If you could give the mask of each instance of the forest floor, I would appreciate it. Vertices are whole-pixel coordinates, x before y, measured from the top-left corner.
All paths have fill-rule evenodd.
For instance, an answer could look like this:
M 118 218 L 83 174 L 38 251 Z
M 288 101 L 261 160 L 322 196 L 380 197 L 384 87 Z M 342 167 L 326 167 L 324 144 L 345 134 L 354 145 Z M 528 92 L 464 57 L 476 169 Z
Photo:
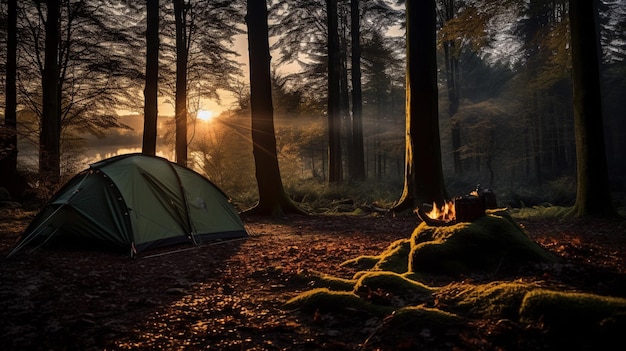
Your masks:
M 34 214 L 17 209 L 1 209 L 0 217 L 0 350 L 353 350 L 392 350 L 413 349 L 446 350 L 503 349 L 559 349 L 558 343 L 544 341 L 541 326 L 528 327 L 512 321 L 470 320 L 464 327 L 438 332 L 421 329 L 409 339 L 386 339 L 378 326 L 384 322 L 356 313 L 312 313 L 284 309 L 285 302 L 303 292 L 313 288 L 314 283 L 306 279 L 307 272 L 317 271 L 348 279 L 355 273 L 354 268 L 340 266 L 343 261 L 362 255 L 377 255 L 397 239 L 408 238 L 419 222 L 414 215 L 395 216 L 368 215 L 364 216 L 332 215 L 292 216 L 279 221 L 256 218 L 245 219 L 250 238 L 159 255 L 162 251 L 152 251 L 136 259 L 108 253 L 40 249 L 34 252 L 6 257 Z M 521 271 L 509 277 L 461 277 L 455 280 L 434 279 L 427 284 L 443 285 L 461 281 L 513 280 L 538 281 L 560 289 L 626 298 L 626 222 L 617 220 L 568 220 L 519 220 L 531 238 L 563 260 L 558 268 L 538 275 L 539 270 Z

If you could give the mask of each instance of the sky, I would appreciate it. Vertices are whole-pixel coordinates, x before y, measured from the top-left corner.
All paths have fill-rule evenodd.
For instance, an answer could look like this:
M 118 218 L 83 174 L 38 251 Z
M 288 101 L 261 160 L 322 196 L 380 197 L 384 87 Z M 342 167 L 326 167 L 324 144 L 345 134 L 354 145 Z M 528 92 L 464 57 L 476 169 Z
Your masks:
M 201 103 L 200 110 L 212 111 L 215 117 L 220 114 L 220 113 L 229 109 L 235 101 L 235 100 L 231 93 L 222 90 L 218 90 L 219 96 L 220 94 L 221 104 L 219 104 L 213 100 L 202 100 Z M 234 43 L 236 50 L 240 55 L 237 60 L 243 64 L 242 68 L 244 76 L 244 79 L 248 79 L 249 75 L 249 61 L 247 43 L 247 34 L 236 35 Z M 159 112 L 159 116 L 174 116 L 174 104 L 166 102 L 167 98 L 160 98 Z

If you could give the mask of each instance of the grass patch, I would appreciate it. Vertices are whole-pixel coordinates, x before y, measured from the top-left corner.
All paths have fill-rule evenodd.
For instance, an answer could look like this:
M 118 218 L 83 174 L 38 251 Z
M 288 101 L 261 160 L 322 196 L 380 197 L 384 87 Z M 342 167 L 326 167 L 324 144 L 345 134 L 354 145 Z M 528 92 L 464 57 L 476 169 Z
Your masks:
M 573 207 L 551 206 L 535 206 L 531 207 L 526 207 L 514 209 L 509 209 L 510 213 L 513 218 L 526 220 L 547 219 L 559 219 L 567 217 L 569 212 L 571 212 Z
M 313 179 L 303 180 L 300 179 L 296 181 L 284 181 L 286 192 L 297 202 L 311 213 L 322 213 L 326 214 L 341 213 L 349 213 L 361 216 L 364 212 L 359 208 L 367 204 L 377 203 L 379 207 L 388 208 L 393 204 L 397 196 L 397 184 L 389 183 L 382 183 L 374 180 L 370 180 L 361 182 L 354 182 L 347 184 L 330 184 Z M 351 204 L 338 204 L 337 200 L 345 200 L 350 198 Z

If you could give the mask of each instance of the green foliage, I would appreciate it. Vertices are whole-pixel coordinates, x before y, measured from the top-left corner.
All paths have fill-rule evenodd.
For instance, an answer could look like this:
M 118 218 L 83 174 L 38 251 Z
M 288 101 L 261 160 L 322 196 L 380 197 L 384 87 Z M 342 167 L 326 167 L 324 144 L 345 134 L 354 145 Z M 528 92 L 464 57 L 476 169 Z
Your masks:
M 550 202 L 557 205 L 561 205 L 570 206 L 574 204 L 576 197 L 576 180 L 572 177 L 562 177 L 549 181 L 544 187 L 545 195 Z
M 527 207 L 516 209 L 511 209 L 511 214 L 514 218 L 521 219 L 543 219 L 564 218 L 572 209 L 572 207 L 548 206 L 535 206 L 531 207 Z
M 412 234 L 412 248 L 409 258 L 409 269 L 413 272 L 437 273 L 455 276 L 476 271 L 495 273 L 501 269 L 531 262 L 554 262 L 555 258 L 530 239 L 505 210 L 495 210 L 471 223 L 459 223 L 451 226 L 437 227 L 430 227 L 423 223 Z
M 324 213 L 328 214 L 339 213 L 346 213 L 363 214 L 363 208 L 373 203 L 380 207 L 390 207 L 397 195 L 394 188 L 391 184 L 377 183 L 373 180 L 369 181 L 350 184 L 332 184 L 314 179 L 294 179 L 292 182 L 284 181 L 285 190 L 291 198 L 298 202 L 302 207 L 311 213 Z
M 467 6 L 455 17 L 446 21 L 442 28 L 438 31 L 438 41 L 439 45 L 444 42 L 453 42 L 454 44 L 452 53 L 455 57 L 459 57 L 464 44 L 469 43 L 471 50 L 476 51 L 485 46 L 487 39 L 487 27 L 490 14 L 475 7 L 471 6 Z

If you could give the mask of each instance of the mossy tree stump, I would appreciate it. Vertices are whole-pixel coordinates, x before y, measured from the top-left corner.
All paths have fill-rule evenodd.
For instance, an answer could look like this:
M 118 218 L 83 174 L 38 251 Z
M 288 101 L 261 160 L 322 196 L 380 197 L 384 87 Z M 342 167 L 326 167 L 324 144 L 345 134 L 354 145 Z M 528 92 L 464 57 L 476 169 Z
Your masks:
M 529 238 L 524 231 L 505 210 L 488 210 L 484 216 L 472 222 L 463 222 L 448 226 L 432 226 L 422 223 L 416 228 L 411 237 L 411 251 L 409 255 L 409 271 L 419 273 L 430 273 L 443 274 L 455 276 L 478 271 L 482 273 L 495 273 L 502 269 L 535 262 L 555 262 L 556 258 Z

